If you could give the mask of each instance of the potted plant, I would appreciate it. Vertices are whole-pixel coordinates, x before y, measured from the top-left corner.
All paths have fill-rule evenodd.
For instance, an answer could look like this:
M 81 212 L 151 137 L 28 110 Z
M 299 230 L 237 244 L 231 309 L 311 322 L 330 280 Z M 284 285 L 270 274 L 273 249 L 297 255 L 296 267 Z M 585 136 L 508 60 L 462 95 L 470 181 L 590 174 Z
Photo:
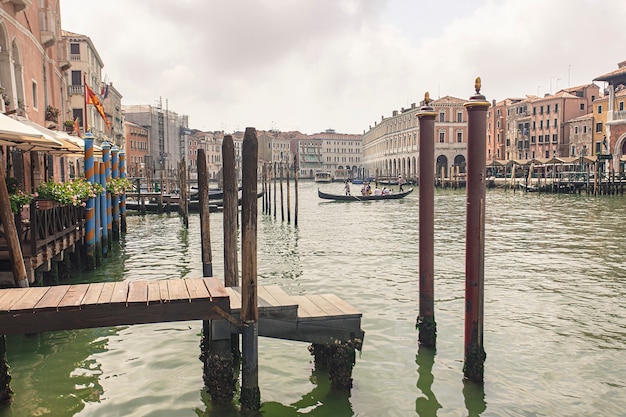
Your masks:
M 49 105 L 46 107 L 45 114 L 45 120 L 47 121 L 51 121 L 57 123 L 59 114 L 59 109 L 56 108 Z
M 107 192 L 116 195 L 124 194 L 126 190 L 132 189 L 132 182 L 127 178 L 123 178 L 119 177 L 117 178 L 113 178 L 108 181 L 106 185 Z
M 49 204 L 41 202 L 45 200 L 52 201 L 60 204 L 76 206 L 84 206 L 89 198 L 95 197 L 100 194 L 104 189 L 101 184 L 97 183 L 91 184 L 84 177 L 80 177 L 75 179 L 69 180 L 63 183 L 57 183 L 53 181 L 49 181 L 41 184 L 37 189 L 37 202 L 39 209 Z

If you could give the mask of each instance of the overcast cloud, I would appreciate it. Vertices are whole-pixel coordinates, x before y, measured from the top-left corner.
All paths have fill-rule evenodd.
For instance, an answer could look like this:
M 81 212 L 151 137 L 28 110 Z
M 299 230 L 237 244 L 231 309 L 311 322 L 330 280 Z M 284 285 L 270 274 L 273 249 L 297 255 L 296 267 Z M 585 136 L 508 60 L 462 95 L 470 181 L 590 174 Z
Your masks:
M 435 2 L 401 0 L 109 0 L 102 2 L 81 0 L 61 0 L 63 29 L 90 36 L 105 65 L 103 72 L 123 95 L 123 104 L 154 104 L 161 98 L 173 112 L 189 115 L 190 128 L 231 132 L 250 126 L 260 129 L 298 130 L 309 134 L 332 128 L 341 133 L 362 133 L 382 117 L 422 100 L 426 90 L 434 98 L 449 95 L 465 99 L 472 95 L 475 76 L 482 77 L 482 93 L 490 100 L 553 92 L 561 88 L 589 83 L 596 77 L 617 68 L 617 63 L 626 60 L 626 2 L 619 0 L 440 0 Z

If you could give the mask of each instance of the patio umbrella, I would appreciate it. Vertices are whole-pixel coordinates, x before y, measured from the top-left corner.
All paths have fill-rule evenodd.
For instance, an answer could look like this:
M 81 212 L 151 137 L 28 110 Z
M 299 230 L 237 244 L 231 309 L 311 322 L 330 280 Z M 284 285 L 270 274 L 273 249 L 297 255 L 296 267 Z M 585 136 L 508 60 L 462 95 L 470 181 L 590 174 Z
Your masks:
M 0 146 L 11 146 L 26 151 L 49 151 L 62 148 L 62 144 L 51 136 L 35 128 L 0 113 Z

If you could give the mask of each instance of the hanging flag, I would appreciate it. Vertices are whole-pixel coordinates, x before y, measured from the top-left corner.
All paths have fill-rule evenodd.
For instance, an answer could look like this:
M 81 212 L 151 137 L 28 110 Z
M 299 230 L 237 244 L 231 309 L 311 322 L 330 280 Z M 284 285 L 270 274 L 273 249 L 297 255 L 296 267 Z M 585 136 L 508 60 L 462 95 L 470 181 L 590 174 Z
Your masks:
M 91 89 L 87 84 L 85 84 L 86 104 L 93 104 L 98 112 L 105 122 L 107 128 L 110 128 L 110 123 L 107 118 L 102 104 L 98 97 Z
M 80 126 L 78 117 L 76 117 L 73 124 L 73 130 L 79 137 L 80 135 Z

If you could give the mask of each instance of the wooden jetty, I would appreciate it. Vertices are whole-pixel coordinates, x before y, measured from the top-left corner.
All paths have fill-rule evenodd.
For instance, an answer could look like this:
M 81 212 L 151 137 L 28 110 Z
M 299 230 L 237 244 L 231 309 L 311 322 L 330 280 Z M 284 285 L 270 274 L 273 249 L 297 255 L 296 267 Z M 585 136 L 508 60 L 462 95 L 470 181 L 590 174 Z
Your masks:
M 230 309 L 229 297 L 221 283 L 215 278 L 199 278 L 193 279 L 147 280 L 96 283 L 40 287 L 0 289 L 0 334 L 26 334 L 47 331 L 76 329 L 177 321 L 221 319 L 223 316 L 218 309 L 228 313 Z
M 288 295 L 280 286 L 258 286 L 259 336 L 321 344 L 330 344 L 352 340 L 358 340 L 358 348 L 362 344 L 364 333 L 361 327 L 362 313 L 352 306 L 334 294 L 326 294 Z M 239 318 L 241 306 L 241 287 L 225 287 L 230 299 L 230 311 L 233 316 Z

